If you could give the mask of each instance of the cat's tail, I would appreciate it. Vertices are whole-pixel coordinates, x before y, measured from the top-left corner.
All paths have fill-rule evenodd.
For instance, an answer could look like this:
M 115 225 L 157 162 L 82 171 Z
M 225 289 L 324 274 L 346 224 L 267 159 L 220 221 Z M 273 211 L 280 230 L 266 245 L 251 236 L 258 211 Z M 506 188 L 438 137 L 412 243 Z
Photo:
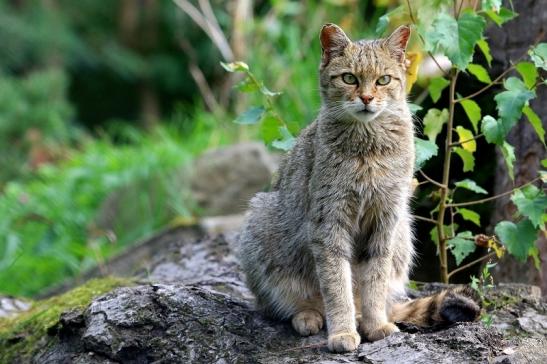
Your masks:
M 480 299 L 477 293 L 470 287 L 463 286 L 461 287 L 447 289 L 433 295 L 415 299 L 404 303 L 398 303 L 393 306 L 390 321 L 395 322 L 401 322 L 415 325 L 421 327 L 428 327 L 440 325 L 448 325 L 458 322 L 468 322 L 477 320 L 480 314 L 481 306 Z

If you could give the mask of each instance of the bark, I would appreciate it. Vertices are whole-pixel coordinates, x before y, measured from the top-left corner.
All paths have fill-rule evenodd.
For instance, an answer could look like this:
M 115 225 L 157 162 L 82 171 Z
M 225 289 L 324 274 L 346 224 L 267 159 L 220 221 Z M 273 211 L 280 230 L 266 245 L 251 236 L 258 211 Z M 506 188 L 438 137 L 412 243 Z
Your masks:
M 491 51 L 494 58 L 495 72 L 500 73 L 523 55 L 531 45 L 540 40 L 545 42 L 547 15 L 544 2 L 537 0 L 513 1 L 515 10 L 520 16 L 501 27 L 492 26 L 489 30 L 488 34 Z M 516 162 L 514 183 L 510 179 L 501 153 L 497 150 L 497 170 L 495 180 L 494 194 L 510 190 L 516 185 L 520 185 L 536 177 L 540 168 L 540 161 L 546 157 L 546 150 L 528 121 L 524 117 L 513 129 L 508 136 L 507 141 L 515 147 Z M 526 264 L 519 263 L 513 257 L 505 257 L 494 269 L 494 279 L 503 282 L 520 282 L 540 285 L 545 296 L 547 292 L 547 238 L 541 232 L 536 243 L 539 250 L 542 263 L 541 271 L 536 270 L 531 261 Z M 492 229 L 500 220 L 512 220 L 516 210 L 509 197 L 498 199 L 494 207 L 494 213 L 491 219 Z M 531 106 L 542 120 L 545 128 L 547 117 L 547 87 L 538 87 L 536 99 L 531 102 Z

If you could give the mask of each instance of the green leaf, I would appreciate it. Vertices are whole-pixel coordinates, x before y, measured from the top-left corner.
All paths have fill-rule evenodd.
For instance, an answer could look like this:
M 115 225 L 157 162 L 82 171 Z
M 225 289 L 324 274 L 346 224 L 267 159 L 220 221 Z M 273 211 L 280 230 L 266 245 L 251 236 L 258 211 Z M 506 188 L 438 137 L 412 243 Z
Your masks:
M 482 34 L 486 23 L 484 18 L 470 11 L 466 11 L 461 14 L 458 20 L 445 12 L 439 13 L 433 22 L 429 30 L 425 34 L 426 46 L 426 50 L 434 52 L 442 51 L 459 70 L 465 70 L 472 57 L 475 44 L 482 38 Z
M 277 96 L 282 94 L 282 92 L 277 92 L 269 90 L 267 87 L 262 84 L 260 86 L 260 91 L 263 95 L 271 97 Z
M 457 208 L 456 211 L 461 215 L 464 220 L 470 221 L 480 227 L 480 216 L 477 212 L 464 208 Z
M 488 42 L 483 38 L 479 40 L 478 39 L 477 44 L 479 48 L 483 54 L 484 55 L 489 67 L 491 67 L 491 63 L 493 59 L 492 55 L 491 54 Z
M 547 70 L 547 43 L 540 43 L 528 52 L 532 60 L 537 68 L 541 68 L 545 70 Z
M 456 182 L 455 185 L 457 187 L 466 189 L 477 193 L 484 194 L 488 194 L 488 192 L 474 181 L 470 179 L 464 179 L 464 180 Z
M 378 21 L 375 31 L 376 35 L 380 37 L 384 34 L 390 22 L 390 19 L 395 16 L 403 12 L 404 11 L 404 7 L 403 6 L 399 6 L 394 9 L 388 12 L 379 18 Z
M 415 114 L 417 112 L 423 109 L 421 106 L 413 103 L 408 103 L 408 107 L 411 113 Z
M 474 171 L 475 161 L 473 154 L 467 150 L 463 149 L 464 148 L 456 147 L 458 148 L 454 148 L 454 152 L 458 155 L 459 155 L 462 160 L 463 164 L 463 172 Z
M 220 62 L 221 65 L 226 71 L 231 72 L 247 72 L 249 71 L 249 67 L 245 62 L 237 61 L 238 62 L 234 62 L 228 63 Z
M 488 143 L 500 145 L 503 143 L 504 138 L 507 133 L 504 129 L 503 124 L 489 115 L 483 117 L 481 125 L 481 130 L 484 135 Z
M 508 172 L 510 176 L 511 180 L 514 180 L 514 162 L 515 160 L 514 147 L 512 146 L 508 143 L 504 141 L 502 145 L 501 146 L 501 150 Z
M 253 107 L 238 116 L 234 121 L 235 123 L 245 125 L 249 125 L 257 123 L 262 117 L 265 111 L 265 107 Z
M 467 70 L 472 74 L 480 81 L 487 84 L 491 83 L 492 81 L 487 71 L 483 66 L 476 64 L 470 64 L 467 66 Z
M 435 142 L 437 136 L 442 130 L 443 126 L 448 120 L 449 113 L 447 109 L 440 110 L 433 108 L 429 109 L 423 120 L 424 128 L 424 133 L 430 141 Z
M 469 130 L 461 126 L 457 126 L 456 129 L 459 138 L 459 142 L 465 142 L 460 146 L 464 149 L 472 153 L 476 151 L 476 141 L 473 139 L 474 137 L 473 133 Z
M 247 77 L 244 79 L 235 86 L 239 91 L 247 93 L 254 92 L 258 90 L 259 90 L 259 85 L 256 84 L 251 78 Z
M 519 190 L 515 190 L 511 198 L 511 199 L 516 206 L 520 214 L 527 217 L 536 228 L 540 229 L 545 226 L 545 222 L 547 207 L 547 197 L 543 191 L 532 185 L 529 185 Z
M 538 115 L 528 106 L 525 106 L 522 111 L 526 116 L 528 120 L 531 124 L 539 138 L 545 146 L 546 145 L 545 140 L 545 131 L 543 127 L 542 122 Z
M 477 103 L 474 100 L 468 99 L 464 100 L 463 99 L 460 103 L 467 115 L 473 127 L 473 131 L 474 130 L 476 134 L 478 131 L 478 124 L 481 118 L 481 109 Z
M 286 151 L 291 150 L 297 140 L 294 137 L 287 128 L 286 126 L 282 126 L 279 130 L 282 137 L 278 140 L 275 140 L 272 144 L 273 147 Z
M 498 12 L 491 10 L 486 10 L 485 12 L 492 21 L 493 21 L 499 26 L 503 25 L 506 22 L 515 18 L 518 14 L 506 8 L 501 8 Z
M 428 88 L 431 99 L 436 103 L 440 98 L 443 90 L 450 84 L 450 82 L 442 77 L 436 77 L 431 80 L 429 85 Z
M 527 88 L 525 84 L 519 79 L 515 77 L 510 77 L 505 80 L 504 85 L 507 91 L 504 91 L 495 96 L 495 100 L 497 104 L 497 109 L 503 125 L 504 137 L 516 123 L 522 115 L 522 109 L 529 100 L 535 97 L 535 93 Z
M 459 227 L 458 224 L 454 224 L 451 226 L 449 225 L 443 225 L 444 235 L 445 237 L 453 235 L 452 234 L 452 227 L 454 231 L 457 231 L 458 227 Z M 430 230 L 430 237 L 433 242 L 437 245 L 438 245 L 438 239 L 437 228 L 436 226 Z
M 418 171 L 424 164 L 428 160 L 432 157 L 438 155 L 438 149 L 437 145 L 433 142 L 428 140 L 424 140 L 419 138 L 415 138 L 415 156 L 416 154 L 415 167 Z
M 484 10 L 492 10 L 496 12 L 499 12 L 500 9 L 502 4 L 502 0 L 482 0 L 481 4 L 481 8 Z
M 538 74 L 536 67 L 533 63 L 529 62 L 520 62 L 516 65 L 516 69 L 523 79 L 526 86 L 530 89 L 534 88 Z
M 448 247 L 454 256 L 456 260 L 458 267 L 467 256 L 475 251 L 476 247 L 474 242 L 473 235 L 470 231 L 459 232 L 454 238 L 448 240 Z
M 269 113 L 262 119 L 260 126 L 260 131 L 261 137 L 266 144 L 269 144 L 278 139 L 280 139 L 283 137 L 279 129 L 284 125 L 278 119 Z
M 495 232 L 510 253 L 521 262 L 525 262 L 527 258 L 530 254 L 530 250 L 534 248 L 538 233 L 531 222 L 527 218 L 516 224 L 509 221 L 503 221 L 497 224 L 495 228 Z

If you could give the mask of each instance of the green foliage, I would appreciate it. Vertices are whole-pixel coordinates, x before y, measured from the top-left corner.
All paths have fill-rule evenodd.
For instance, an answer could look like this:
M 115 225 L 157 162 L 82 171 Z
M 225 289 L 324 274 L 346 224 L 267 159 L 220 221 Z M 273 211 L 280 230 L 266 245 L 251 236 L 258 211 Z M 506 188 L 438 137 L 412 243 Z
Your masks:
M 477 103 L 474 100 L 468 99 L 464 100 L 463 99 L 460 103 L 467 115 L 473 127 L 474 132 L 476 133 L 478 132 L 478 128 L 479 122 L 481 118 L 481 109 Z
M 433 101 L 434 102 L 436 102 L 440 99 L 442 92 L 450 83 L 449 81 L 442 77 L 436 77 L 431 80 L 428 88 L 430 96 Z
M 463 260 L 470 254 L 475 251 L 475 247 L 474 238 L 473 234 L 469 231 L 462 231 L 464 232 L 459 232 L 456 236 L 448 240 L 448 248 L 454 256 L 456 260 L 456 264 L 460 265 Z
M 467 70 L 473 75 L 480 81 L 486 84 L 488 84 L 492 82 L 492 81 L 487 71 L 483 66 L 476 64 L 471 64 L 471 63 L 467 65 Z
M 516 224 L 509 221 L 503 221 L 497 224 L 495 228 L 495 232 L 511 254 L 520 261 L 522 262 L 526 261 L 527 257 L 533 252 L 535 246 L 535 242 L 538 233 L 533 224 L 528 219 L 524 219 Z
M 424 128 L 424 133 L 428 138 L 430 142 L 435 142 L 437 136 L 442 130 L 443 126 L 448 120 L 449 113 L 447 109 L 439 110 L 434 108 L 430 108 L 427 113 L 423 120 Z
M 500 117 L 504 132 L 504 137 L 508 132 L 517 122 L 522 114 L 522 110 L 528 101 L 535 97 L 534 91 L 529 90 L 521 80 L 515 77 L 510 77 L 505 80 L 504 86 L 506 90 L 496 95 L 494 99 L 496 101 L 498 113 Z
M 543 70 L 547 70 L 547 43 L 539 43 L 538 45 L 533 48 L 529 51 L 529 54 L 532 60 L 537 68 L 542 68 Z
M 517 207 L 520 214 L 528 218 L 535 228 L 540 229 L 545 229 L 545 224 L 547 221 L 547 197 L 543 191 L 532 185 L 531 185 L 514 192 L 511 199 Z
M 415 138 L 415 152 L 416 156 L 415 167 L 418 170 L 423 166 L 425 162 L 438 154 L 438 146 L 433 141 L 420 139 L 421 138 Z
M 476 193 L 484 194 L 488 194 L 488 192 L 483 188 L 478 185 L 475 181 L 468 179 L 464 179 L 464 180 L 456 182 L 455 185 L 457 187 L 466 189 L 472 191 Z

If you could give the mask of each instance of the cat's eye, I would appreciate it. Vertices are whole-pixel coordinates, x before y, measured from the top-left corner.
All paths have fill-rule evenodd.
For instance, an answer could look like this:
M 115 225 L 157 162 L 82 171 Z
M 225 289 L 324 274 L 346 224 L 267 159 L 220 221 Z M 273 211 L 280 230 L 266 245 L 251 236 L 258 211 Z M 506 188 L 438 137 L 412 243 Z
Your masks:
M 343 74 L 342 75 L 342 79 L 344 83 L 351 85 L 356 85 L 358 82 L 356 76 L 350 73 L 345 73 Z
M 391 76 L 387 75 L 382 75 L 384 76 L 379 77 L 376 82 L 379 85 L 387 85 L 391 80 Z

